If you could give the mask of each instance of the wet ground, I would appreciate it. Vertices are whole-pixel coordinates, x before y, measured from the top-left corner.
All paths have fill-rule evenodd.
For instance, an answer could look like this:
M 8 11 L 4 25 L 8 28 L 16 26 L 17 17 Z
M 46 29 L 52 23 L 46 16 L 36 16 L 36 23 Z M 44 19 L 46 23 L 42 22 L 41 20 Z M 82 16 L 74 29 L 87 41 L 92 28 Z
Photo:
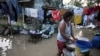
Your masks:
M 13 35 L 13 37 L 7 36 L 0 36 L 0 56 L 56 56 L 57 52 L 56 39 L 56 33 L 49 39 L 42 39 L 42 40 L 35 44 L 30 42 L 28 42 L 28 40 L 30 36 L 28 35 Z M 78 29 L 74 28 L 74 33 L 76 37 L 81 36 L 89 38 L 90 41 L 95 33 L 95 30 L 87 29 Z M 100 56 L 100 50 L 96 49 L 91 49 L 90 55 L 91 54 L 93 56 Z M 81 55 L 76 55 L 79 56 Z
M 9 45 L 10 42 L 7 41 L 6 43 L 5 39 L 2 43 L 4 42 L 8 45 L 5 46 L 1 46 L 3 47 L 3 49 L 1 48 L 1 51 L 3 52 L 0 52 L 0 56 L 56 56 L 57 51 L 56 42 L 56 36 L 55 38 L 56 33 L 52 38 L 48 39 L 44 39 L 41 41 L 40 41 L 37 43 L 36 44 L 28 42 L 28 40 L 29 36 L 27 35 L 17 35 L 16 37 L 10 38 L 11 44 Z M 6 46 L 8 46 L 12 48 L 8 48 L 8 51 Z M 2 51 L 4 48 L 6 50 Z M 9 38 L 10 37 L 5 37 L 5 38 Z M 4 37 L 2 37 L 3 38 L 4 40 Z

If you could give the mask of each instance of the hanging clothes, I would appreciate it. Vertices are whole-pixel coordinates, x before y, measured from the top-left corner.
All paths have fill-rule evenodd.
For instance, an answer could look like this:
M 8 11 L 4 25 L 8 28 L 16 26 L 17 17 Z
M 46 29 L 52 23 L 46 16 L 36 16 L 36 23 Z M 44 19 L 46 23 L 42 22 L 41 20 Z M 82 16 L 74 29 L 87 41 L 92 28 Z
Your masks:
M 37 9 L 32 9 L 31 7 L 30 12 L 30 17 L 34 17 L 37 18 L 38 17 L 38 13 L 37 15 L 38 11 Z
M 22 7 L 23 6 L 19 5 L 19 13 L 22 14 L 23 12 L 22 11 Z
M 0 4 L 0 10 L 2 8 L 1 5 L 1 1 Z
M 9 10 L 7 4 L 5 3 L 1 3 L 0 6 L 1 4 L 0 8 L 1 6 L 1 13 L 4 15 L 8 15 L 9 14 Z
M 2 14 L 2 10 L 0 8 L 0 14 Z
M 74 14 L 74 24 L 78 25 L 76 24 L 81 25 L 82 25 L 82 20 L 83 8 L 78 7 L 78 8 L 73 9 L 72 11 Z
M 91 15 L 84 15 L 83 21 L 83 25 L 86 26 L 90 24 L 90 19 L 91 21 L 90 17 L 91 19 Z
M 94 10 L 94 7 L 90 7 L 89 9 L 90 13 L 94 12 L 95 8 Z
M 25 8 L 25 15 L 27 16 L 31 15 L 28 13 L 30 13 L 29 8 Z
M 46 24 L 47 24 L 47 22 L 51 23 L 50 18 L 52 18 L 51 11 L 52 10 L 47 10 L 46 12 L 44 9 L 44 18 L 43 23 Z
M 97 21 L 100 21 L 100 9 L 97 14 Z
M 98 5 L 96 6 L 94 6 L 94 10 L 96 11 L 100 10 L 100 6 Z
M 94 14 L 93 13 L 89 15 L 88 16 L 90 21 L 93 21 L 94 19 Z
M 83 11 L 83 9 L 81 8 L 76 8 L 73 10 L 75 16 L 76 15 L 82 15 Z
M 6 2 L 9 8 L 10 14 L 10 20 L 13 20 L 17 22 L 18 17 L 19 13 L 19 11 L 18 0 L 6 0 Z
M 90 14 L 90 12 L 89 8 L 86 7 L 85 9 L 84 7 L 83 14 L 88 15 Z
M 76 25 L 81 23 L 82 21 L 82 16 L 80 15 L 75 15 L 74 18 L 74 24 L 76 24 Z
M 97 16 L 97 20 L 96 18 L 97 22 L 96 25 L 97 23 L 97 27 L 98 25 L 100 29 L 100 11 L 99 9 Z
M 47 20 L 50 21 L 52 20 L 50 20 L 52 17 L 52 15 L 51 12 L 52 14 L 51 10 L 48 10 L 47 15 Z
M 46 23 L 47 18 L 47 14 L 48 10 L 47 8 L 43 8 L 44 14 L 44 18 L 43 23 Z
M 44 17 L 44 11 L 42 10 L 38 10 L 38 19 L 42 21 L 43 21 Z
M 52 20 L 60 20 L 60 11 L 58 10 L 52 10 Z
M 25 15 L 31 17 L 37 18 L 38 16 L 38 10 L 37 9 L 29 8 L 25 8 Z

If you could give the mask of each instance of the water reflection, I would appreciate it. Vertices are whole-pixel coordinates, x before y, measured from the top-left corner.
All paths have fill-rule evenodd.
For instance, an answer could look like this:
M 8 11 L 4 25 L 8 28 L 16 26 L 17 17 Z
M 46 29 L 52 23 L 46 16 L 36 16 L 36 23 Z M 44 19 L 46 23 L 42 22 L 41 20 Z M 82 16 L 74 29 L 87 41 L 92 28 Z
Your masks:
M 2 56 L 6 56 L 8 54 L 6 52 L 8 49 L 12 49 L 12 43 L 11 39 L 4 38 L 0 37 L 0 48 L 3 50 L 0 50 L 0 51 L 2 55 Z
M 83 31 L 81 31 L 83 30 L 79 31 L 78 35 L 77 33 L 75 37 L 78 38 L 83 37 Z

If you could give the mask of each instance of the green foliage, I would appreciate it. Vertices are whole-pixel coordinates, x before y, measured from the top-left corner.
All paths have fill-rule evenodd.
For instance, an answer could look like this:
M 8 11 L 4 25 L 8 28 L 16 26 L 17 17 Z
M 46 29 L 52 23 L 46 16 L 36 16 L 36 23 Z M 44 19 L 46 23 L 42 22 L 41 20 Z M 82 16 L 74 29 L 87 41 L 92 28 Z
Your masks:
M 82 4 L 80 2 L 76 1 L 74 3 L 75 6 L 82 7 Z
M 100 0 L 95 0 L 95 2 L 99 4 L 100 2 Z
M 88 3 L 87 6 L 90 7 L 95 3 Z
M 88 5 L 89 7 L 96 3 L 99 4 L 100 2 L 100 0 L 88 0 Z

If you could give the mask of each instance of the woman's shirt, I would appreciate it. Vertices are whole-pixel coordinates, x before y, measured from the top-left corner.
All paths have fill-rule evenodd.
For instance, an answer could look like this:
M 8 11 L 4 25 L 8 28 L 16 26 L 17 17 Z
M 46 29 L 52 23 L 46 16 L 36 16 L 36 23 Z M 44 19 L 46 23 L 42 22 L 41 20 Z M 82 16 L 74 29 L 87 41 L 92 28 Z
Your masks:
M 66 26 L 65 31 L 66 36 L 70 37 L 71 35 L 71 25 L 69 21 L 69 26 L 66 22 Z M 66 42 L 68 41 L 64 39 L 60 32 L 60 29 L 58 28 L 57 40 L 64 42 Z

